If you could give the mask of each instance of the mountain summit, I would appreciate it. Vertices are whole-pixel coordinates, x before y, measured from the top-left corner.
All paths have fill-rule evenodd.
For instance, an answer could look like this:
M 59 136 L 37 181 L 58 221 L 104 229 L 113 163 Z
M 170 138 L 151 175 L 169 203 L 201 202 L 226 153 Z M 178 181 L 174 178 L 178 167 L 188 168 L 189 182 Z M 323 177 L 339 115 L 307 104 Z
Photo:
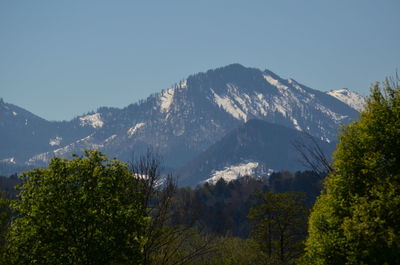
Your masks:
M 365 103 L 365 98 L 358 94 L 349 90 L 350 89 L 344 88 L 343 89 L 333 90 L 327 93 L 328 94 L 334 97 L 348 105 L 360 112 L 363 108 Z
M 339 125 L 347 123 L 358 117 L 358 111 L 350 105 L 334 96 L 305 86 L 292 79 L 282 79 L 271 71 L 245 67 L 239 64 L 232 64 L 227 66 L 192 75 L 170 88 L 122 109 L 101 107 L 96 112 L 78 117 L 68 122 L 50 122 L 45 120 L 35 123 L 38 127 L 30 127 L 22 123 L 18 128 L 25 133 L 20 136 L 13 133 L 20 121 L 6 112 L 0 113 L 0 124 L 2 132 L 0 140 L 3 147 L 0 160 L 13 158 L 17 162 L 35 166 L 45 164 L 54 156 L 67 156 L 73 153 L 80 153 L 82 148 L 100 149 L 110 156 L 125 160 L 129 159 L 133 151 L 138 154 L 151 146 L 164 156 L 166 166 L 174 168 L 180 167 L 213 144 L 233 129 L 252 119 L 257 119 L 280 125 L 306 133 L 327 142 L 335 141 Z M 24 137 L 24 149 L 13 148 L 14 143 L 21 142 Z

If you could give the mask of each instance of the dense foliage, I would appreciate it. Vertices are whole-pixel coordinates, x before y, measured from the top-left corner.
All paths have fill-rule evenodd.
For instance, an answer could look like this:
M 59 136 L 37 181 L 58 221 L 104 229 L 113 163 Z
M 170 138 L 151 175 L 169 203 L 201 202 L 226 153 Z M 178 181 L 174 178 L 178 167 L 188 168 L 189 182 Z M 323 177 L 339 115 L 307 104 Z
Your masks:
M 2 254 L 3 253 L 5 252 L 6 241 L 6 237 L 11 218 L 12 211 L 11 210 L 10 206 L 11 200 L 8 199 L 7 196 L 6 192 L 2 191 L 0 193 L 0 263 L 4 262 Z
M 24 180 L 17 200 L 12 204 L 16 214 L 10 226 L 7 240 L 6 251 L 7 264 L 141 264 L 142 256 L 141 248 L 143 243 L 142 235 L 146 224 L 145 219 L 145 211 L 141 202 L 141 194 L 138 190 L 139 182 L 123 163 L 114 160 L 110 161 L 98 151 L 86 151 L 85 156 L 81 157 L 76 157 L 70 160 L 54 158 L 47 169 L 38 169 L 23 173 Z
M 386 81 L 382 89 L 378 83 L 373 88 L 365 109 L 361 114 L 360 120 L 349 125 L 343 130 L 334 158 L 334 170 L 325 181 L 324 191 L 317 201 L 310 218 L 309 233 L 304 264 L 398 264 L 400 259 L 400 133 L 400 86 Z

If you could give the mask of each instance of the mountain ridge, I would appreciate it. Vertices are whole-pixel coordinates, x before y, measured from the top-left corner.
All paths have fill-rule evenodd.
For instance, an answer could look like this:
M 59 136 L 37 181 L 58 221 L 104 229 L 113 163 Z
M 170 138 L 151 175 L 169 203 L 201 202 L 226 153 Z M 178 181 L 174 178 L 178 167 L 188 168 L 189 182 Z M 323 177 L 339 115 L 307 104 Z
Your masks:
M 269 70 L 262 71 L 255 68 L 248 68 L 238 64 L 232 64 L 192 75 L 170 88 L 151 95 L 145 99 L 121 108 L 100 107 L 94 112 L 79 116 L 69 121 L 56 122 L 44 120 L 46 130 L 34 127 L 29 130 L 25 127 L 19 128 L 27 131 L 25 144 L 29 147 L 23 156 L 16 151 L 6 147 L 0 156 L 0 160 L 15 158 L 18 163 L 36 166 L 44 165 L 54 156 L 68 156 L 73 153 L 80 153 L 82 148 L 92 148 L 99 149 L 111 156 L 127 161 L 133 150 L 140 153 L 152 146 L 164 156 L 168 167 L 179 168 L 235 128 L 252 119 L 259 119 L 306 132 L 325 141 L 333 141 L 341 124 L 349 122 L 358 117 L 358 111 L 327 93 L 309 88 L 292 79 L 283 79 Z M 0 137 L 0 142 L 17 143 L 21 140 L 10 133 L 9 138 Z M 0 119 L 0 127 L 3 123 L 12 124 L 13 120 L 2 115 Z M 28 136 L 33 132 L 40 133 L 40 141 Z

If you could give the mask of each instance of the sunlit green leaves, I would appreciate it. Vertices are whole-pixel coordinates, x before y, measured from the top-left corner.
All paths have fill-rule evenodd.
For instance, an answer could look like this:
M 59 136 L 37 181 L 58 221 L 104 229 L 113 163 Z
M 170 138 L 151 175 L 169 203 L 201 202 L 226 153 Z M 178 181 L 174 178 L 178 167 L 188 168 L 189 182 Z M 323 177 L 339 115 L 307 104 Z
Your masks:
M 307 243 L 307 253 L 303 260 L 303 264 L 397 264 L 400 258 L 400 194 L 400 88 L 393 83 L 385 82 L 382 89 L 377 83 L 373 88 L 364 112 L 362 112 L 360 120 L 349 125 L 342 132 L 338 146 L 334 156 L 334 170 L 325 182 L 324 191 L 317 200 L 309 221 L 309 237 Z
M 24 173 L 24 182 L 20 189 L 19 199 L 12 205 L 17 214 L 11 225 L 8 240 L 8 252 L 10 264 L 140 264 L 142 257 L 141 249 L 143 241 L 142 235 L 146 224 L 144 217 L 145 210 L 141 202 L 141 195 L 138 191 L 140 183 L 129 171 L 126 165 L 114 160 L 110 161 L 103 155 L 96 151 L 86 151 L 84 157 L 76 157 L 70 160 L 54 158 L 47 169 L 38 169 Z

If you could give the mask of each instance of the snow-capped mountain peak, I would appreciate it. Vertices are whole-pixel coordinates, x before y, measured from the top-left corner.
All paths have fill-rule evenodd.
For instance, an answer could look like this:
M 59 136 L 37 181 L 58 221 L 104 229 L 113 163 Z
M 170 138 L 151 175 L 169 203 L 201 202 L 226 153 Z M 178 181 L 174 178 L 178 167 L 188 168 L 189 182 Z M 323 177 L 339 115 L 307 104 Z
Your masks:
M 326 93 L 336 98 L 341 101 L 360 112 L 363 108 L 365 103 L 365 98 L 357 93 L 349 90 L 349 89 L 344 88 L 344 89 L 333 90 Z

